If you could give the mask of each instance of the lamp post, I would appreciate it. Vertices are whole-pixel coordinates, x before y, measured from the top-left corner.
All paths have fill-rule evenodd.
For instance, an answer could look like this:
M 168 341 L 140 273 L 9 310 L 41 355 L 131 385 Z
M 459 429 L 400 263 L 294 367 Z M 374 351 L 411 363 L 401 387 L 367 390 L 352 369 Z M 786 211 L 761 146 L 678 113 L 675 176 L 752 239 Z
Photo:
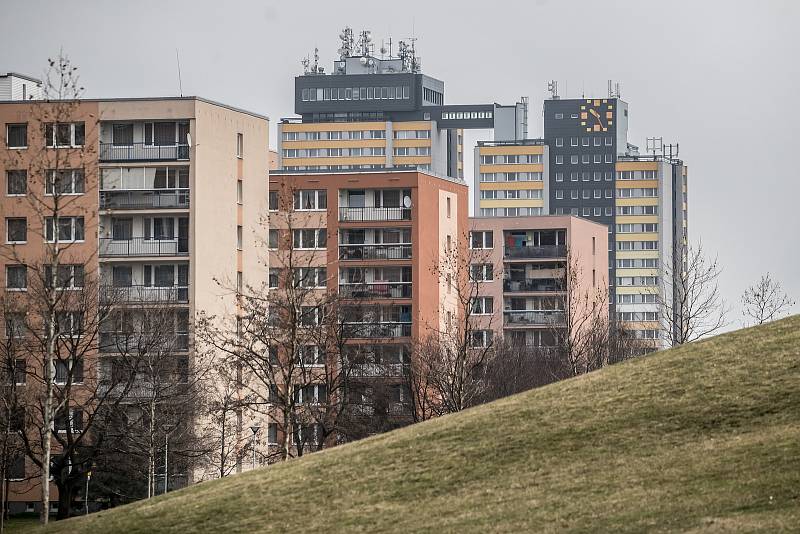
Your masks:
M 88 515 L 89 511 L 89 484 L 92 474 L 91 469 L 87 471 L 86 477 L 85 498 L 84 496 L 85 506 L 85 515 Z
M 250 427 L 252 433 L 252 469 L 255 469 L 256 461 L 256 436 L 260 429 L 260 425 L 256 424 Z

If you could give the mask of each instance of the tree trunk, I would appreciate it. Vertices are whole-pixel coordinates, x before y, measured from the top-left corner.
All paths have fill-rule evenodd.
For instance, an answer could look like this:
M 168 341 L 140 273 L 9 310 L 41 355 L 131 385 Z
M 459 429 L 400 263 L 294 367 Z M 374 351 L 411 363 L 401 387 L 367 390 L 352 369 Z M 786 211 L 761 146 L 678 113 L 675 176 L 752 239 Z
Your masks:
M 75 488 L 71 478 L 69 478 L 64 484 L 56 483 L 59 492 L 58 505 L 58 510 L 56 518 L 58 520 L 70 518 L 72 509 L 71 506 L 74 498 Z

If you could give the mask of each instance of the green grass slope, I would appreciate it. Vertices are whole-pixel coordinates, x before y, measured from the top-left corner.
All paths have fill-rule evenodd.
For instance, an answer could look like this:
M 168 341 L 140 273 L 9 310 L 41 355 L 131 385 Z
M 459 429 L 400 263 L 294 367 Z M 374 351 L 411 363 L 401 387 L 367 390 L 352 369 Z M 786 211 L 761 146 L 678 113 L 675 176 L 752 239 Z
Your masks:
M 199 485 L 163 497 L 52 525 L 46 532 L 93 533 L 210 532 L 449 532 L 788 531 L 800 528 L 800 315 L 764 326 L 743 330 L 640 359 L 443 418 L 312 455 L 299 460 Z

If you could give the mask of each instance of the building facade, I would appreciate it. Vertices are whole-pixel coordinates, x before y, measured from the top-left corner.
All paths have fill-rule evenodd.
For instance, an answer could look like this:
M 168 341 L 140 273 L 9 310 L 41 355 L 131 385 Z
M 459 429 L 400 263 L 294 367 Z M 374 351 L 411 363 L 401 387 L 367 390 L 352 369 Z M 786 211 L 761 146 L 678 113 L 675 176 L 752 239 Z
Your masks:
M 549 214 L 549 183 L 548 146 L 541 140 L 526 139 L 517 141 L 480 141 L 475 149 L 474 162 L 474 215 L 484 217 L 509 217 L 543 215 Z
M 513 344 L 546 349 L 555 345 L 554 333 L 565 325 L 564 304 L 566 290 L 589 295 L 597 288 L 607 284 L 607 232 L 604 226 L 579 217 L 569 216 L 531 217 L 470 217 L 470 245 L 475 263 L 492 266 L 482 269 L 478 268 L 479 302 L 473 308 L 473 317 L 497 338 Z M 568 261 L 575 273 L 575 283 L 568 289 L 565 278 Z
M 59 216 L 59 238 L 70 244 L 65 260 L 74 284 L 93 279 L 99 281 L 96 296 L 102 305 L 112 301 L 116 314 L 130 319 L 104 323 L 91 355 L 100 380 L 114 369 L 110 363 L 120 349 L 119 341 L 137 321 L 131 317 L 153 306 L 174 310 L 174 356 L 190 365 L 194 347 L 190 326 L 199 311 L 215 314 L 234 313 L 236 304 L 230 290 L 219 286 L 215 279 L 237 284 L 266 279 L 266 268 L 256 251 L 254 230 L 267 208 L 268 168 L 268 118 L 196 97 L 82 100 L 67 125 L 57 124 L 54 140 L 45 139 L 38 118 L 44 102 L 0 102 L 0 121 L 5 133 L 4 159 L 0 160 L 4 190 L 1 199 L 5 237 L 0 261 L 5 295 L 25 296 L 32 265 L 41 261 L 45 242 L 54 230 L 42 227 L 41 213 L 31 208 L 37 199 L 47 199 L 41 160 L 69 150 L 80 155 L 58 172 L 59 188 L 70 199 Z M 24 461 L 9 488 L 12 513 L 38 507 L 40 492 L 31 461 Z M 185 483 L 192 474 L 172 472 L 170 484 Z M 9 335 L 9 322 L 4 320 L 5 336 Z
M 468 205 L 466 184 L 456 179 L 437 176 L 427 171 L 386 169 L 381 171 L 304 172 L 275 171 L 270 177 L 270 291 L 282 291 L 280 281 L 287 280 L 286 270 L 314 270 L 314 287 L 321 292 L 331 292 L 341 299 L 343 329 L 348 330 L 347 348 L 367 356 L 364 365 L 351 371 L 355 377 L 368 378 L 371 366 L 408 363 L 412 341 L 423 338 L 428 332 L 443 330 L 447 315 L 457 313 L 457 304 L 434 269 L 466 233 Z M 387 391 L 388 414 L 399 421 L 408 422 L 410 406 L 403 387 L 402 374 L 398 372 Z M 269 451 L 262 451 L 264 457 L 276 447 L 283 432 L 275 413 L 271 412 L 266 422 Z

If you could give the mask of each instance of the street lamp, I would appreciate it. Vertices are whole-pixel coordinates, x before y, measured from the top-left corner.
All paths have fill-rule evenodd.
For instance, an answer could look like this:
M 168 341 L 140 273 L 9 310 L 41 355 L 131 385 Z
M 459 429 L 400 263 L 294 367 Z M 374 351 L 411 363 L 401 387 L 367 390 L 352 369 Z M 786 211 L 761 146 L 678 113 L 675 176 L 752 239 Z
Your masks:
M 256 461 L 256 436 L 260 429 L 260 425 L 256 424 L 250 427 L 252 433 L 252 469 L 255 469 Z

